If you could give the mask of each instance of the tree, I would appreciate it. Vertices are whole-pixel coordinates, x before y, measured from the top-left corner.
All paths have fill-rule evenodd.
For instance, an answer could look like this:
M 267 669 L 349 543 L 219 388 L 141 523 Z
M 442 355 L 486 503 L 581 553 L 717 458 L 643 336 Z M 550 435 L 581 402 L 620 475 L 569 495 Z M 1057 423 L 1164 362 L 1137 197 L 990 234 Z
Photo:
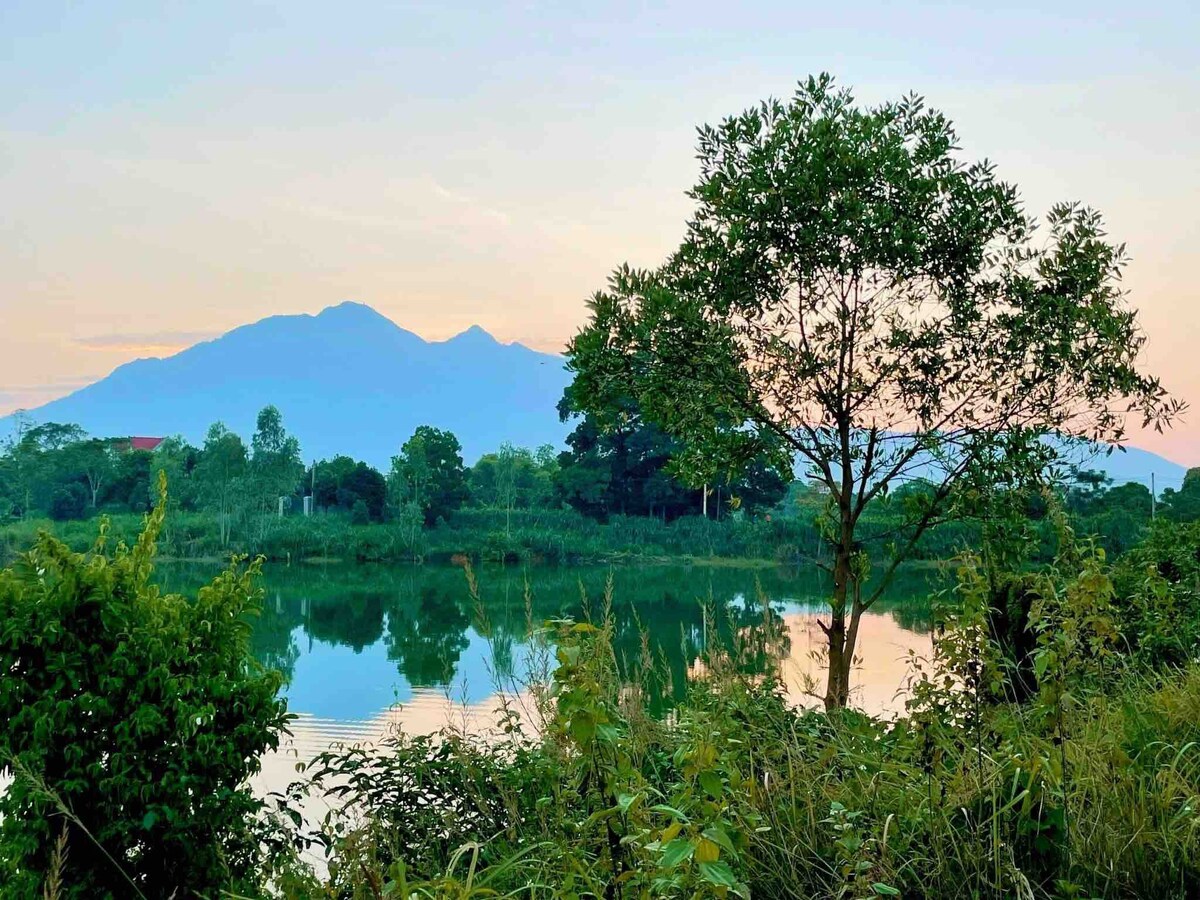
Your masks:
M 352 508 L 361 502 L 370 521 L 381 521 L 385 513 L 387 488 L 386 480 L 380 472 L 364 462 L 358 462 L 345 478 L 341 488 L 344 497 L 349 500 Z
M 690 194 L 697 204 L 681 248 L 656 272 L 619 269 L 591 302 L 592 323 L 571 342 L 568 359 L 586 407 L 621 391 L 633 397 L 646 417 L 685 444 L 684 469 L 707 476 L 733 461 L 780 448 L 782 470 L 793 453 L 829 492 L 833 579 L 828 635 L 827 707 L 845 706 L 859 622 L 928 528 L 963 509 L 954 502 L 966 480 L 1015 485 L 1037 479 L 1054 454 L 1047 433 L 1119 443 L 1127 411 L 1159 429 L 1182 407 L 1136 365 L 1144 340 L 1119 284 L 1125 251 L 1107 240 L 1099 214 L 1076 204 L 1055 205 L 1040 232 L 1022 210 L 1016 189 L 998 180 L 991 164 L 961 161 L 951 123 L 914 96 L 865 109 L 824 75 L 802 84 L 790 102 L 773 100 L 699 131 L 700 180 Z M 857 527 L 865 507 L 896 483 L 920 475 L 935 489 L 885 545 L 893 547 L 871 589 L 865 590 L 872 564 Z
M 270 512 L 274 510 L 279 498 L 293 494 L 303 472 L 299 444 L 296 438 L 288 434 L 283 425 L 281 413 L 274 405 L 268 405 L 259 412 L 256 422 L 256 429 L 251 441 L 251 454 L 250 467 L 251 483 L 260 512 Z
M 150 468 L 154 472 L 165 472 L 169 488 L 168 502 L 170 509 L 194 509 L 196 501 L 196 487 L 192 477 L 200 458 L 201 452 L 179 435 L 165 438 L 153 451 Z
M 468 495 L 468 491 L 460 444 L 451 432 L 424 425 L 419 427 L 402 447 L 399 456 L 393 457 L 389 483 L 389 491 L 393 503 L 398 507 L 405 502 L 416 502 L 422 510 L 426 524 L 430 525 L 461 507 Z
M 616 390 L 600 401 L 594 394 L 587 398 L 577 396 L 576 387 L 592 383 L 586 377 L 568 388 L 559 407 L 561 419 L 578 417 L 578 424 L 567 438 L 568 450 L 559 456 L 552 476 L 564 501 L 586 515 L 602 519 L 612 514 L 661 516 L 665 520 L 701 512 L 703 504 L 702 492 L 679 478 L 677 461 L 686 452 L 681 442 L 644 417 L 634 400 Z M 772 506 L 786 493 L 787 482 L 764 453 L 731 465 L 719 478 L 722 492 L 735 506 L 744 503 L 749 510 Z M 606 408 L 609 403 L 616 404 L 616 409 Z
M 257 567 L 235 564 L 192 597 L 164 593 L 151 579 L 155 543 L 166 508 L 161 501 L 136 544 L 109 549 L 101 540 L 90 554 L 77 554 L 46 532 L 0 578 L 0 755 L 15 776 L 0 798 L 0 880 L 5 898 L 40 898 L 54 866 L 54 842 L 65 827 L 70 856 L 61 896 L 74 898 L 260 895 L 265 886 L 264 831 L 255 822 L 266 806 L 248 786 L 264 752 L 277 748 L 288 719 L 279 675 L 249 663 L 249 618 L 258 611 Z
M 306 479 L 314 485 L 314 503 L 321 509 L 339 509 L 350 513 L 359 499 L 364 503 L 370 520 L 381 521 L 385 514 L 387 495 L 387 481 L 380 472 L 367 464 L 343 455 L 315 463 Z
M 64 465 L 81 474 L 87 485 L 89 493 L 89 503 L 92 508 L 96 508 L 99 494 L 115 473 L 116 469 L 115 455 L 112 449 L 111 442 L 99 439 L 92 439 L 71 444 L 63 450 L 67 455 Z
M 25 518 L 36 509 L 47 510 L 60 486 L 60 471 L 65 449 L 84 440 L 87 436 L 85 431 L 77 425 L 56 423 L 32 424 L 24 414 L 18 413 L 16 429 L 9 441 L 4 454 L 6 474 L 12 483 L 7 492 L 10 509 Z
M 1181 488 L 1177 491 L 1170 488 L 1163 491 L 1163 511 L 1165 516 L 1176 521 L 1195 521 L 1200 520 L 1200 468 L 1191 468 L 1186 472 Z
M 356 463 L 350 456 L 340 455 L 330 459 L 317 461 L 309 469 L 305 480 L 311 487 L 315 506 L 322 509 L 340 508 L 339 495 L 343 483 L 354 469 Z
M 56 491 L 52 499 L 49 511 L 50 517 L 56 521 L 63 521 L 83 518 L 88 504 L 89 497 L 87 488 L 77 482 L 73 482 L 64 485 Z
M 519 481 L 523 464 L 533 462 L 528 451 L 518 450 L 510 443 L 504 442 L 495 457 L 495 480 L 497 505 L 505 510 L 506 518 L 506 536 L 511 533 L 511 512 L 516 504 L 519 490 Z
M 552 447 L 544 445 L 534 452 L 504 442 L 498 452 L 486 454 L 471 468 L 469 475 L 470 490 L 473 501 L 480 506 L 506 510 L 506 535 L 511 531 L 511 512 L 517 508 L 537 508 L 552 505 L 554 498 L 554 478 L 558 468 L 557 457 Z
M 209 428 L 201 455 L 195 467 L 194 477 L 202 504 L 214 514 L 217 519 L 222 547 L 228 546 L 233 524 L 244 504 L 243 493 L 248 464 L 246 447 L 240 437 L 218 422 Z

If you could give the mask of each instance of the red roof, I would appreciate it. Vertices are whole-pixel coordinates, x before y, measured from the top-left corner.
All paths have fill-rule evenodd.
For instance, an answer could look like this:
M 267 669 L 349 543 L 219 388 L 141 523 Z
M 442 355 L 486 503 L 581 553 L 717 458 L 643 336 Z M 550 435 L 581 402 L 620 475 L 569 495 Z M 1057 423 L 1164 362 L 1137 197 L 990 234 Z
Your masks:
M 157 448 L 162 442 L 164 438 L 156 437 L 130 437 L 129 442 L 131 450 L 144 450 L 151 451 Z

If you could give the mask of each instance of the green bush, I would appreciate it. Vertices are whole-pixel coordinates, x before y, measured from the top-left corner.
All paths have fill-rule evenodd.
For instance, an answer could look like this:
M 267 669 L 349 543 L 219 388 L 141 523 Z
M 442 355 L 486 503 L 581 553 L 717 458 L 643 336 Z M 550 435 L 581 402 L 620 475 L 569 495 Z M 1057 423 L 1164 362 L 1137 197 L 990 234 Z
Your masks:
M 529 688 L 537 731 L 522 730 L 520 718 L 505 716 L 499 743 L 448 731 L 434 739 L 397 736 L 378 755 L 360 748 L 326 753 L 310 770 L 334 797 L 354 801 L 355 817 L 334 816 L 323 836 L 331 855 L 331 893 L 338 897 L 611 897 L 930 898 L 1195 897 L 1200 888 L 1200 664 L 1154 672 L 1122 650 L 1120 580 L 1100 550 L 1062 530 L 1054 563 L 998 581 L 976 555 L 961 558 L 957 588 L 942 599 L 933 657 L 916 668 L 907 714 L 891 722 L 847 710 L 830 714 L 791 707 L 777 677 L 745 662 L 779 658 L 784 635 L 765 610 L 762 630 L 735 629 L 731 640 L 703 654 L 685 698 L 665 717 L 651 714 L 656 668 L 648 646 L 621 667 L 610 622 L 551 621 L 539 633 L 547 678 Z M 1012 604 L 1010 628 L 998 628 L 992 605 L 999 596 Z M 1006 664 L 1020 660 L 1028 687 L 1015 693 Z
M 264 751 L 276 748 L 287 723 L 286 704 L 277 695 L 282 679 L 254 664 L 249 653 L 250 616 L 258 610 L 257 565 L 236 562 L 193 598 L 162 594 L 151 578 L 156 539 L 163 526 L 162 500 L 134 544 L 114 543 L 103 520 L 93 550 L 80 555 L 44 532 L 0 577 L 0 760 L 17 776 L 0 801 L 0 880 L 5 898 L 41 898 L 45 878 L 62 863 L 54 858 L 55 841 L 64 833 L 67 851 L 62 896 L 83 898 L 216 896 L 218 889 L 255 893 L 265 879 L 263 806 L 246 785 Z
M 1127 643 L 1135 649 L 1141 661 L 1152 666 L 1177 665 L 1200 658 L 1200 523 L 1181 524 L 1158 520 L 1140 544 L 1120 559 L 1113 572 L 1119 598 L 1118 609 L 1122 633 Z

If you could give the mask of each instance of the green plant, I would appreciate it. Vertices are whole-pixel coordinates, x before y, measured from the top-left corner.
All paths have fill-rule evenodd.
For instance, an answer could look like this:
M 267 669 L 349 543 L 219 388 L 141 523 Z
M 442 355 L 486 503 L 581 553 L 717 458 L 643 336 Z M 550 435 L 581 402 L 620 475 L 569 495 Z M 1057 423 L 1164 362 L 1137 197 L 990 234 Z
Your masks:
M 250 617 L 258 610 L 257 563 L 235 562 L 194 598 L 162 594 L 152 579 L 155 544 L 165 512 L 165 479 L 158 503 L 135 544 L 110 546 L 107 524 L 102 521 L 93 551 L 79 555 L 45 533 L 0 576 L 0 686 L 0 757 L 17 776 L 0 801 L 0 876 L 7 898 L 33 898 L 50 872 L 63 868 L 53 835 L 65 826 L 71 852 L 59 894 L 66 897 L 190 896 L 224 889 L 256 891 L 265 878 L 263 806 L 246 785 L 262 753 L 276 747 L 288 721 L 285 704 L 277 695 L 281 677 L 256 667 L 248 652 Z

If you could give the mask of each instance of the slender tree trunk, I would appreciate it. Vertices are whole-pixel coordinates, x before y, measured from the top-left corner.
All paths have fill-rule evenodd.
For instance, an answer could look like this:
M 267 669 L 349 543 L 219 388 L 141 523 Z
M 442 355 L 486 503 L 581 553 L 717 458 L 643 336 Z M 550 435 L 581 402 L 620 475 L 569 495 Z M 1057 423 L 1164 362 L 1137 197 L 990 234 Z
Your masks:
M 827 710 L 843 708 L 847 705 L 849 696 L 849 672 L 853 648 L 849 645 L 846 614 L 850 588 L 851 572 L 850 553 L 843 539 L 836 549 L 834 572 L 834 590 L 831 605 L 831 620 L 826 632 L 828 640 L 828 670 L 825 706 Z M 856 626 L 850 632 L 856 633 Z

